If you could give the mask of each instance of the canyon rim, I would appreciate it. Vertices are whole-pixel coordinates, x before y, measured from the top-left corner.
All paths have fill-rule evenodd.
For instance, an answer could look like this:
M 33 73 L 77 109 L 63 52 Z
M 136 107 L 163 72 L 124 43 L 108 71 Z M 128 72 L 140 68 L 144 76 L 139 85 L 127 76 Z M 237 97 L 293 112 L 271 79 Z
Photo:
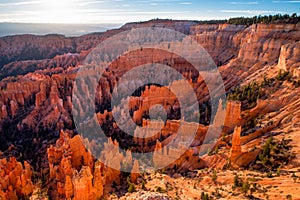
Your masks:
M 28 34 L 0 37 L 0 199 L 90 199 L 282 199 L 300 199 L 300 143 L 299 139 L 300 129 L 300 18 L 297 14 L 287 15 L 277 15 L 242 17 L 208 21 L 159 19 L 128 23 L 119 28 L 73 37 L 56 34 L 42 35 L 32 35 Z

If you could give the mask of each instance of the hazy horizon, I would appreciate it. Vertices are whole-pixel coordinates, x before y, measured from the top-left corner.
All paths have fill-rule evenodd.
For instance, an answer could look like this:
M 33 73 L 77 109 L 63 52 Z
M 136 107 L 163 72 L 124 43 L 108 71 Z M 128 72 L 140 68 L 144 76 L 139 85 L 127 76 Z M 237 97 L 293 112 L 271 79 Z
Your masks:
M 59 34 L 63 35 L 67 37 L 75 37 L 93 33 L 105 32 L 105 31 L 113 29 L 117 29 L 128 23 L 133 23 L 146 22 L 150 20 L 160 19 L 161 20 L 171 20 L 195 21 L 202 22 L 200 21 L 221 20 L 227 20 L 231 18 L 238 17 L 253 17 L 259 15 L 251 15 L 249 16 L 237 16 L 225 18 L 216 18 L 205 20 L 198 19 L 198 20 L 189 19 L 171 18 L 173 19 L 167 18 L 160 18 L 158 17 L 140 21 L 137 20 L 133 21 L 127 21 L 123 23 L 104 23 L 100 24 L 94 23 L 89 24 L 81 23 L 56 23 L 52 22 L 46 23 L 22 22 L 0 22 L 0 37 L 19 35 L 27 34 L 38 35 Z M 288 13 L 276 13 L 279 14 L 290 14 Z M 1 2 L 0 5 L 1 8 Z M 293 12 L 296 13 L 298 12 Z
M 0 23 L 0 37 L 27 34 L 39 35 L 56 34 L 60 34 L 64 35 L 68 37 L 74 37 L 96 32 L 103 32 L 111 29 L 118 28 L 124 24 L 68 24 L 46 23 L 24 23 L 4 22 Z
M 224 19 L 235 17 L 243 16 L 247 17 L 255 15 L 286 14 L 299 13 L 300 4 L 300 0 L 274 0 L 270 1 L 258 0 L 226 0 L 218 1 L 214 0 L 207 2 L 196 0 L 54 0 L 50 1 L 44 0 L 4 0 L 0 2 L 0 22 L 27 23 L 49 23 L 72 24 L 103 24 L 112 23 L 123 24 L 127 22 L 146 21 L 155 18 L 165 18 L 185 20 L 201 20 Z
M 147 21 L 155 18 L 181 20 L 198 20 L 196 21 L 206 20 L 227 19 L 237 17 L 250 17 L 258 15 L 290 14 L 295 13 L 300 14 L 300 0 L 273 0 L 269 1 L 259 0 L 224 0 L 220 1 L 214 0 L 207 2 L 199 0 L 54 0 L 50 1 L 46 0 L 2 0 L 0 3 L 0 37 L 12 35 L 27 34 L 45 35 L 46 34 L 62 34 L 68 36 L 78 36 L 95 32 L 102 32 L 109 29 L 118 28 L 126 23 L 133 22 Z

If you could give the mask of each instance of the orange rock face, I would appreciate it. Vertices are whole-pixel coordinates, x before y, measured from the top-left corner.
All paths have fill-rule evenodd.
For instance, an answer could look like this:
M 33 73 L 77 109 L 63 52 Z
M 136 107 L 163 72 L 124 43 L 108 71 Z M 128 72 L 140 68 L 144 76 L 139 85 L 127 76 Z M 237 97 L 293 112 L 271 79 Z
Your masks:
M 141 97 L 134 98 L 130 98 L 130 109 L 139 108 L 134 112 L 133 117 L 133 121 L 137 123 L 141 123 L 142 121 L 142 117 L 145 112 L 148 112 L 151 107 L 158 104 L 163 106 L 165 110 L 170 110 L 172 106 L 174 106 L 176 102 L 177 98 L 174 94 L 165 87 L 161 87 L 151 86 L 150 87 L 146 87 L 145 91 L 141 94 Z
M 230 101 L 227 103 L 226 110 L 226 114 L 225 118 L 224 125 L 227 129 L 228 127 L 231 132 L 235 127 L 240 125 L 241 121 L 241 102 Z
M 210 54 L 214 60 L 217 65 L 222 65 L 229 61 L 232 57 L 236 57 L 238 54 L 238 50 L 240 42 L 241 37 L 237 34 L 241 32 L 246 28 L 242 25 L 235 26 L 237 25 L 221 24 L 217 24 L 215 25 L 198 25 L 191 27 L 191 31 L 198 43 L 202 45 Z
M 72 166 L 76 169 L 80 169 L 81 166 L 89 166 L 91 170 L 93 167 L 93 159 L 91 153 L 87 151 L 87 150 L 83 144 L 81 137 L 78 135 L 77 135 L 70 140 L 69 145 L 69 149 L 72 153 L 71 162 Z
M 300 45 L 299 40 L 300 24 L 256 24 L 249 26 L 221 24 L 205 25 L 197 25 L 193 22 L 172 22 L 152 21 L 147 23 L 135 24 L 128 24 L 118 30 L 114 30 L 101 34 L 94 34 L 76 38 L 66 38 L 62 36 L 24 36 L 4 38 L 0 38 L 1 65 L 0 74 L 12 75 L 20 70 L 24 76 L 12 77 L 0 83 L 0 133 L 2 128 L 2 123 L 16 119 L 18 124 L 14 127 L 20 131 L 26 126 L 34 130 L 50 130 L 51 133 L 74 125 L 71 119 L 72 102 L 81 106 L 74 112 L 81 116 L 85 115 L 88 105 L 79 105 L 83 99 L 90 98 L 91 94 L 85 94 L 81 97 L 72 99 L 73 83 L 78 65 L 93 48 L 107 37 L 126 29 L 141 27 L 150 27 L 154 25 L 171 28 L 190 34 L 208 51 L 218 66 L 224 80 L 225 88 L 229 89 L 254 72 L 261 70 L 266 66 L 276 65 L 280 69 L 290 71 L 295 77 L 300 77 Z M 122 167 L 127 167 L 131 173 L 131 181 L 135 183 L 138 179 L 139 163 L 133 159 L 130 151 L 124 155 L 118 151 L 119 144 L 111 139 L 104 143 L 105 148 L 101 155 L 105 164 L 95 164 L 95 159 L 90 152 L 86 149 L 80 136 L 71 137 L 67 132 L 61 132 L 60 137 L 54 146 L 49 147 L 47 153 L 50 175 L 51 197 L 55 199 L 97 199 L 102 197 L 104 192 L 104 185 L 120 181 Z M 177 146 L 168 148 L 166 144 L 173 140 L 179 130 L 180 120 L 169 120 L 165 123 L 160 121 L 151 124 L 149 120 L 142 119 L 153 105 L 158 104 L 162 105 L 169 114 L 180 107 L 174 95 L 165 88 L 154 86 L 147 87 L 140 97 L 131 97 L 128 108 L 133 111 L 132 116 L 134 122 L 148 128 L 147 131 L 139 127 L 134 132 L 133 144 L 143 144 L 135 148 L 139 150 L 151 151 L 156 150 L 152 161 L 157 165 L 173 159 L 177 159 L 171 167 L 188 170 L 205 166 L 218 167 L 226 163 L 227 155 L 216 155 L 200 160 L 198 155 L 202 146 L 209 146 L 208 142 L 203 144 L 207 130 L 212 127 L 198 125 L 195 138 L 187 150 L 179 141 Z M 138 50 L 126 53 L 111 64 L 100 80 L 95 80 L 101 83 L 96 92 L 96 103 L 102 106 L 108 103 L 111 96 L 111 92 L 118 81 L 120 76 L 134 67 L 147 63 L 157 63 L 166 64 L 178 70 L 188 81 L 196 93 L 199 104 L 209 101 L 208 90 L 205 83 L 194 68 L 182 58 L 166 51 L 149 49 Z M 220 109 L 221 115 L 215 118 L 212 130 L 217 133 L 223 124 L 218 120 L 225 116 L 225 120 L 223 132 L 227 134 L 233 133 L 230 159 L 233 164 L 239 166 L 245 166 L 255 158 L 258 152 L 243 152 L 241 146 L 268 131 L 270 127 L 258 130 L 245 137 L 241 137 L 241 127 L 249 120 L 261 115 L 280 110 L 292 98 L 298 98 L 299 91 L 294 91 L 294 96 L 279 95 L 274 101 L 262 100 L 257 102 L 257 106 L 245 113 L 241 111 L 241 102 L 228 102 L 226 110 Z M 0 198 L 7 199 L 16 199 L 30 195 L 33 190 L 30 167 L 28 163 L 22 165 L 12 158 L 8 161 L 0 160 Z M 111 111 L 102 110 L 96 114 L 100 124 L 112 122 L 113 118 Z M 33 48 L 38 48 L 39 53 L 33 58 L 21 49 L 29 44 Z M 192 123 L 182 122 L 184 126 L 182 132 L 187 133 L 193 129 Z M 13 61 L 12 55 L 23 55 L 19 62 L 5 63 Z M 281 116 L 286 121 L 293 121 L 298 119 Z M 81 82 L 80 87 L 84 89 L 88 87 L 87 83 Z M 216 135 L 211 135 L 208 141 L 215 139 Z M 118 128 L 116 123 L 112 123 L 114 130 Z M 44 142 L 34 138 L 35 143 Z M 21 59 L 43 59 L 25 61 Z M 185 139 L 185 134 L 177 140 Z M 191 96 L 183 91 L 185 97 Z M 297 112 L 297 103 L 293 111 Z M 282 120 L 278 120 L 272 128 Z M 8 150 L 14 149 L 12 144 Z M 160 78 L 165 78 L 163 73 Z M 179 82 L 176 87 L 181 87 Z M 206 112 L 205 117 L 210 115 Z
M 236 127 L 234 130 L 232 138 L 232 147 L 230 153 L 230 158 L 231 162 L 234 162 L 237 158 L 237 157 L 241 155 L 242 151 L 241 150 L 241 127 Z
M 71 139 L 67 132 L 60 132 L 60 138 L 56 141 L 56 146 L 51 146 L 47 151 L 48 155 L 48 159 L 50 171 L 50 178 L 52 181 L 52 186 L 53 190 L 51 194 L 53 198 L 81 199 L 96 199 L 96 197 L 100 198 L 103 193 L 103 178 L 101 174 L 99 166 L 94 166 L 94 161 L 91 154 L 84 146 L 81 137 L 78 135 Z
M 295 42 L 297 43 L 291 43 L 281 46 L 280 55 L 278 62 L 278 65 L 279 69 L 282 69 L 286 71 L 290 71 L 293 75 L 299 77 L 300 55 L 300 42 Z
M 46 85 L 45 83 L 41 83 L 40 86 L 40 90 L 36 95 L 36 101 L 35 103 L 36 107 L 43 105 L 44 102 L 47 98 L 46 93 L 47 95 L 46 91 L 47 87 L 46 89 Z
M 50 172 L 51 188 L 52 188 L 51 195 L 54 198 L 58 199 L 62 198 L 73 199 L 99 199 L 103 194 L 104 184 L 110 184 L 114 182 L 120 182 L 120 169 L 125 161 L 124 156 L 118 151 L 118 144 L 110 139 L 108 142 L 104 144 L 105 148 L 101 155 L 105 158 L 106 163 L 108 166 L 95 161 L 90 152 L 86 149 L 80 136 L 78 135 L 72 138 L 71 139 L 67 132 L 61 132 L 60 137 L 57 141 L 55 146 L 51 146 L 47 151 Z M 138 172 L 139 166 L 137 162 L 134 162 L 132 171 Z M 136 172 L 133 176 L 133 181 L 137 179 L 139 175 Z M 128 161 L 132 163 L 132 158 L 128 155 Z
M 1 176 L 0 185 L 0 199 L 9 200 L 16 200 L 20 198 L 29 197 L 32 193 L 34 189 L 34 186 L 31 180 L 32 173 L 30 165 L 26 162 L 24 162 L 24 168 L 21 163 L 17 161 L 13 156 L 9 160 L 3 159 L 0 160 L 0 178 Z
M 90 200 L 95 199 L 93 188 L 93 184 L 92 179 L 93 181 L 93 176 L 89 167 L 85 166 L 80 170 L 80 172 L 75 171 L 72 181 L 72 182 L 74 186 L 74 200 Z
M 22 109 L 24 109 L 25 103 L 25 102 L 28 103 L 33 96 L 38 90 L 38 85 L 32 82 L 29 82 L 25 81 L 27 82 L 17 83 L 19 82 L 13 83 L 7 83 L 4 90 L 0 90 L 0 104 L 1 108 L 0 113 L 0 123 L 2 118 L 3 119 L 10 117 L 14 117 L 16 116 L 18 111 Z
M 247 136 L 241 137 L 241 127 L 236 127 L 234 130 L 232 137 L 232 146 L 230 152 L 230 159 L 232 167 L 236 168 L 237 167 L 245 167 L 247 166 L 254 161 L 260 152 L 260 150 L 258 149 L 253 150 L 255 151 L 247 151 L 243 152 L 241 147 L 242 143 L 241 144 L 242 138 L 245 139 L 249 136 Z

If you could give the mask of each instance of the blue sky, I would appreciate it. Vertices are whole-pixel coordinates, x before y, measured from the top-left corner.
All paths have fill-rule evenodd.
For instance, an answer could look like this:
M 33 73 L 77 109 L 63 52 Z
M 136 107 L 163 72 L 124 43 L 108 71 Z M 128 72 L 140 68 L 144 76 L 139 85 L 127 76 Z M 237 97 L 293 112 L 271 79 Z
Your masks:
M 0 22 L 53 23 L 83 23 L 94 24 L 117 23 L 122 23 L 134 21 L 142 21 L 157 18 L 186 19 L 195 20 L 220 19 L 241 16 L 267 15 L 280 13 L 283 14 L 300 13 L 300 0 L 278 0 L 274 1 L 258 0 L 228 0 L 222 1 L 210 0 L 206 1 L 198 0 L 0 0 Z

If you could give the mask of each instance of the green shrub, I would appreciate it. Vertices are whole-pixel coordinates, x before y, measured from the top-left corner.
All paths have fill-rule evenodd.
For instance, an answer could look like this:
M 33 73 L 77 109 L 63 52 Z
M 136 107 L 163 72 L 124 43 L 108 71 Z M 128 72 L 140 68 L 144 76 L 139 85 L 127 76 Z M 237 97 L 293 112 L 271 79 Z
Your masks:
M 246 195 L 250 189 L 250 184 L 247 182 L 243 182 L 241 189 L 244 194 Z
M 292 141 L 290 140 L 283 139 L 279 141 L 275 140 L 272 136 L 266 142 L 264 146 L 263 147 L 262 151 L 258 156 L 255 162 L 252 166 L 257 169 L 263 171 L 274 171 L 278 169 L 280 167 L 289 163 L 289 161 L 293 159 L 295 157 L 294 153 L 291 152 L 292 147 L 289 143 Z
M 295 183 L 296 183 L 296 182 L 298 178 L 298 176 L 294 173 L 296 172 L 293 172 L 292 177 Z
M 277 78 L 276 79 L 280 81 L 284 81 L 287 80 L 291 82 L 291 80 L 292 76 L 290 72 L 280 69 L 278 72 Z
M 145 183 L 144 179 L 142 182 L 142 189 L 145 190 L 146 190 Z
M 213 170 L 212 180 L 215 184 L 217 181 L 217 174 L 215 170 Z
M 136 191 L 135 186 L 132 182 L 131 184 L 130 177 L 127 177 L 127 182 L 128 192 L 131 193 L 135 192 Z
M 166 190 L 159 186 L 156 188 L 156 192 L 162 193 L 166 193 Z
M 265 83 L 259 84 L 257 82 L 253 82 L 241 87 L 236 87 L 232 89 L 230 93 L 229 92 L 227 96 L 227 100 L 241 101 L 242 102 L 242 109 L 244 110 L 252 108 L 256 106 L 257 99 L 261 98 L 265 96 L 265 93 L 263 89 L 262 91 L 262 85 L 266 84 Z
M 237 173 L 234 177 L 233 190 L 235 190 L 237 188 L 241 187 L 243 183 L 242 184 L 242 180 L 238 177 Z
M 267 178 L 273 178 L 274 176 L 273 177 L 272 172 L 267 172 L 267 176 L 266 174 Z
M 201 200 L 209 200 L 210 199 L 208 194 L 203 192 L 201 194 Z
M 293 84 L 297 89 L 300 85 L 300 80 L 296 81 L 293 81 Z
M 131 183 L 128 188 L 128 192 L 131 193 L 135 192 L 136 191 L 135 186 L 135 185 Z
M 234 190 L 238 189 L 239 190 L 244 193 L 244 195 L 248 197 L 249 199 L 253 199 L 254 197 L 252 196 L 253 192 L 257 191 L 258 190 L 257 185 L 257 183 L 250 183 L 247 181 L 258 181 L 258 179 L 248 179 L 248 180 L 244 182 L 241 178 L 239 178 L 237 174 L 234 177 L 234 182 L 232 188 Z
M 281 175 L 281 166 L 279 166 L 276 171 L 276 175 L 279 176 Z

